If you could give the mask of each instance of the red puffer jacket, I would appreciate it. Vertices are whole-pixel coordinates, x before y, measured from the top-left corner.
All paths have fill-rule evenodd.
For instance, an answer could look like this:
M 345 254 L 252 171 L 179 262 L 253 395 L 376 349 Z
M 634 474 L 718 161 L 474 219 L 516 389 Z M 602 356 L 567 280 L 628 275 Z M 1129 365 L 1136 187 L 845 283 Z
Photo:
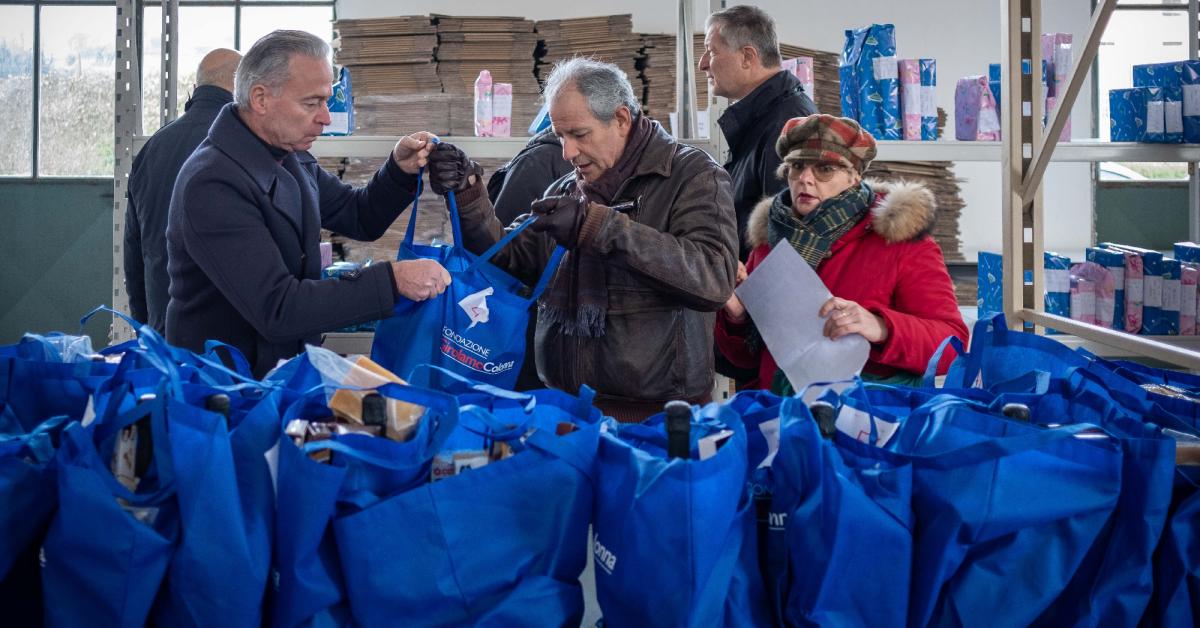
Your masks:
M 867 184 L 877 193 L 870 213 L 833 245 L 829 255 L 818 267 L 816 272 L 835 296 L 856 302 L 884 319 L 890 333 L 884 343 L 872 346 L 865 373 L 884 378 L 903 372 L 921 374 L 941 342 L 952 334 L 966 344 L 968 330 L 957 307 L 956 296 L 939 247 L 928 234 L 935 220 L 936 204 L 932 193 L 921 185 L 908 183 L 891 184 L 871 181 Z M 778 368 L 772 355 L 764 348 L 756 352 L 745 345 L 749 325 L 731 322 L 723 311 L 718 314 L 715 337 L 718 348 L 730 362 L 743 368 L 759 367 L 758 380 L 750 382 L 749 388 L 769 388 Z M 756 207 L 747 226 L 747 237 L 753 248 L 746 265 L 751 273 L 771 251 L 767 241 L 767 227 L 771 198 L 765 198 Z M 948 349 L 939 364 L 939 373 L 944 373 L 955 353 Z

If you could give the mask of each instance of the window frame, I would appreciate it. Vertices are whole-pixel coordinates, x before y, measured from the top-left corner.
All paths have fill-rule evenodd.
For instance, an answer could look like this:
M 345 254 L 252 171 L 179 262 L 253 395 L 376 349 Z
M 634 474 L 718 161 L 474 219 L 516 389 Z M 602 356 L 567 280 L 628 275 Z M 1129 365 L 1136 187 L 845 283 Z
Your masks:
M 28 175 L 0 174 L 0 182 L 61 181 L 111 181 L 113 176 L 42 175 L 38 166 L 41 145 L 40 136 L 41 83 L 40 79 L 42 66 L 41 9 L 48 6 L 116 6 L 115 0 L 0 0 L 0 6 L 30 6 L 33 10 L 32 122 L 31 161 Z M 336 19 L 336 0 L 176 0 L 179 6 L 193 6 L 234 7 L 234 40 L 236 48 L 241 49 L 241 16 L 243 7 L 269 7 L 280 8 L 329 6 L 333 11 L 332 19 Z M 147 25 L 142 20 L 146 7 L 161 7 L 161 0 L 147 0 L 139 4 L 138 27 L 138 53 L 139 71 L 143 68 L 145 34 Z M 157 23 L 153 30 L 161 28 Z

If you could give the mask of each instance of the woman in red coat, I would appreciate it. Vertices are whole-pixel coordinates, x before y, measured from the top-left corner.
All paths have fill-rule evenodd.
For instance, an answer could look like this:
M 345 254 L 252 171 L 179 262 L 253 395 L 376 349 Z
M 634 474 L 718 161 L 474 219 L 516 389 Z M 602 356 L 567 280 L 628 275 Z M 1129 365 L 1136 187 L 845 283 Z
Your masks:
M 863 379 L 916 385 L 939 344 L 948 336 L 956 336 L 965 343 L 968 335 L 940 249 L 928 233 L 934 222 L 936 207 L 933 195 L 921 185 L 907 183 L 891 184 L 863 181 L 862 174 L 876 154 L 875 139 L 853 120 L 822 114 L 788 120 L 775 147 L 783 161 L 778 173 L 789 185 L 776 196 L 763 199 L 752 213 L 747 226 L 747 238 L 753 248 L 745 267 L 751 273 L 778 242 L 792 246 L 815 270 L 834 296 L 822 305 L 818 315 L 826 319 L 825 336 L 835 339 L 856 332 L 872 344 L 869 359 L 863 370 Z M 790 386 L 761 339 L 736 293 L 717 316 L 716 340 L 719 350 L 736 366 L 759 369 L 758 378 L 747 386 L 791 393 Z M 948 350 L 938 368 L 942 373 L 954 356 Z

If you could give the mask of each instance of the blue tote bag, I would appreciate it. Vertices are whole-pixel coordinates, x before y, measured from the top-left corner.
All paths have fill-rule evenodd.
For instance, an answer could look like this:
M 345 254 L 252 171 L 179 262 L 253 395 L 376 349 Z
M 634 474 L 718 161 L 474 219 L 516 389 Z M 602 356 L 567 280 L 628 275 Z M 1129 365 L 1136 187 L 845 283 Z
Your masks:
M 1002 312 L 991 317 L 977 321 L 971 335 L 970 353 L 964 353 L 957 339 L 946 339 L 931 360 L 925 374 L 925 387 L 932 387 L 937 367 L 944 349 L 948 344 L 957 350 L 958 355 L 946 373 L 945 387 L 953 389 L 982 388 L 991 389 L 1034 372 L 1044 373 L 1047 377 L 1065 377 L 1071 369 L 1085 367 L 1091 361 L 1087 355 L 1074 351 L 1057 341 L 1036 334 L 1009 330 Z
M 443 294 L 423 302 L 400 302 L 393 316 L 379 321 L 370 358 L 403 378 L 419 364 L 432 364 L 452 370 L 472 379 L 504 388 L 512 388 L 521 369 L 526 347 L 525 332 L 530 312 L 548 283 L 566 249 L 558 246 L 529 297 L 521 295 L 524 285 L 489 262 L 492 257 L 533 223 L 533 219 L 526 220 L 478 257 L 463 246 L 455 195 L 451 191 L 447 197 L 454 238 L 452 246 L 418 246 L 413 243 L 418 202 L 414 200 L 407 233 L 398 255 L 400 260 L 425 258 L 438 260 L 452 276 L 452 282 Z
M 19 344 L 0 347 L 0 435 L 17 435 L 32 432 L 42 421 L 55 416 L 66 416 L 77 420 L 83 415 L 92 391 L 105 379 L 116 372 L 117 365 L 96 361 L 65 362 L 47 357 L 41 337 L 26 335 Z
M 750 530 L 756 529 L 754 503 L 748 490 L 747 433 L 743 421 L 733 413 L 693 415 L 691 427 L 691 455 L 689 459 L 668 459 L 664 414 L 654 415 L 641 424 L 606 423 L 606 431 L 600 436 L 594 522 L 594 556 L 597 596 L 607 626 L 659 626 L 752 625 L 766 609 L 754 606 L 752 597 L 734 587 L 745 585 L 743 546 Z M 698 440 L 725 430 L 733 432 L 721 448 L 705 460 L 699 460 Z
M 431 460 L 457 422 L 457 401 L 450 395 L 399 384 L 388 384 L 374 389 L 384 397 L 411 402 L 427 408 L 412 439 L 403 443 L 362 435 L 338 436 L 326 443 L 318 442 L 299 447 L 289 438 L 280 438 L 278 453 L 277 501 L 269 622 L 272 626 L 321 625 L 346 625 L 351 622 L 338 546 L 331 524 L 341 511 L 362 509 L 392 494 L 416 487 L 428 480 Z M 283 388 L 272 396 L 293 399 L 281 417 L 281 427 L 293 419 L 326 419 L 331 415 L 326 403 L 328 390 L 321 386 L 298 395 Z M 330 465 L 316 462 L 307 455 L 312 451 L 327 448 L 333 451 Z M 368 537 L 399 529 L 408 518 L 403 517 L 389 523 L 387 530 L 363 531 Z
M 912 468 L 902 457 L 837 433 L 832 440 L 822 439 L 816 422 L 800 398 L 789 398 L 783 402 L 779 450 L 772 465 L 776 485 L 767 537 L 771 555 L 779 557 L 767 577 L 784 625 L 904 626 L 908 613 L 913 547 Z
M 886 448 L 907 457 L 913 466 L 914 561 L 909 623 L 913 625 L 968 625 L 980 616 L 1009 625 L 1028 625 L 1058 599 L 1108 523 L 1118 503 L 1121 483 L 1122 453 L 1118 441 L 1096 427 L 1083 424 L 1046 429 L 994 416 L 976 404 L 944 395 L 924 404 L 902 421 Z
M 511 457 L 398 494 L 337 518 L 334 525 L 353 618 L 360 625 L 398 624 L 424 626 L 491 625 L 577 625 L 583 615 L 583 594 L 579 579 L 588 559 L 587 534 L 592 505 L 593 465 L 599 427 L 587 416 L 569 416 L 569 407 L 553 413 L 530 413 L 526 422 L 513 425 L 476 406 L 461 409 L 460 423 L 445 444 L 446 449 L 480 448 L 487 442 L 505 442 L 515 451 Z M 569 419 L 574 431 L 557 437 L 560 419 Z M 336 448 L 345 455 L 359 455 Z

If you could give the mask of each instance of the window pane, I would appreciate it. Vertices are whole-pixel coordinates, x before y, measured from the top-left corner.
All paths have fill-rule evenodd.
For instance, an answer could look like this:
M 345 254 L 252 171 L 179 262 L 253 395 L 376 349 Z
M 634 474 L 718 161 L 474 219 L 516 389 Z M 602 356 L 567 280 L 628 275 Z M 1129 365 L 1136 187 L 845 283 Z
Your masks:
M 0 175 L 28 176 L 32 174 L 33 66 L 33 8 L 29 6 L 0 6 L 0 118 L 5 121 L 7 128 L 0 135 Z
M 1117 5 L 1160 5 L 1181 6 L 1186 7 L 1187 3 L 1187 0 L 1117 0 Z
M 1103 36 L 1098 55 L 1098 122 L 1100 140 L 1110 140 L 1109 90 L 1132 87 L 1132 66 L 1139 64 L 1184 60 L 1188 58 L 1187 11 L 1115 11 Z M 1158 179 L 1176 179 L 1186 177 L 1186 164 L 1149 164 L 1123 163 L 1124 168 L 1100 168 L 1100 180 L 1136 180 L 1139 176 Z
M 197 7 L 181 6 L 179 13 L 179 25 L 177 101 L 179 115 L 184 111 L 184 105 L 194 89 L 197 66 L 204 55 L 216 48 L 234 48 L 234 7 Z M 144 9 L 143 24 L 144 51 L 143 56 L 143 132 L 147 135 L 153 134 L 159 127 L 160 119 L 158 109 L 161 92 L 161 7 L 148 7 Z
M 114 41 L 115 8 L 111 6 L 46 6 L 41 9 L 41 58 L 40 135 L 38 162 L 39 173 L 48 176 L 113 176 L 115 62 Z
M 333 6 L 307 7 L 255 7 L 241 8 L 241 26 L 240 49 L 244 52 L 249 50 L 253 43 L 263 36 L 274 30 L 281 29 L 302 30 L 312 33 L 328 42 L 332 40 Z

